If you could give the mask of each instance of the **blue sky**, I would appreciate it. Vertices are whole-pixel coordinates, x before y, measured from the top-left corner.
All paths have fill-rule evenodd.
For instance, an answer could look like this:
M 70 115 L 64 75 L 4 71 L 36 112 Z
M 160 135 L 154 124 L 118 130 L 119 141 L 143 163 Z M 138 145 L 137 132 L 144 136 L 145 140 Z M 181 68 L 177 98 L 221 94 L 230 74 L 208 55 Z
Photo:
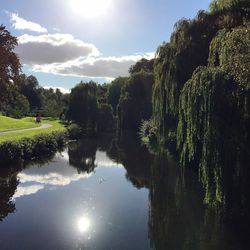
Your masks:
M 0 0 L 0 23 L 5 25 L 12 34 L 18 37 L 19 45 L 16 50 L 23 65 L 23 73 L 36 76 L 42 86 L 60 87 L 69 89 L 82 80 L 87 81 L 92 79 L 101 83 L 108 81 L 115 77 L 127 75 L 129 66 L 134 63 L 142 57 L 151 58 L 159 45 L 164 41 L 168 41 L 176 21 L 184 17 L 193 18 L 200 9 L 207 10 L 211 0 L 177 0 L 173 1 L 167 0 L 42 0 Z

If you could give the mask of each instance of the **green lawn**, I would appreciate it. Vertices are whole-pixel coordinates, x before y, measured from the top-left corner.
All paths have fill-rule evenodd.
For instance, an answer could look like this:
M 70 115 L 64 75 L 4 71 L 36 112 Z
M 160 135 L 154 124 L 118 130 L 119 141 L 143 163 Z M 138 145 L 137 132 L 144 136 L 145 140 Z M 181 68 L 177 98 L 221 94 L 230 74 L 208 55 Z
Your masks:
M 0 116 L 0 132 L 8 131 L 12 130 L 16 130 L 29 128 L 38 127 L 39 125 L 35 123 L 35 122 L 34 118 L 28 117 L 21 119 L 15 119 L 8 117 L 4 116 Z
M 44 119 L 43 118 L 42 123 L 51 124 L 52 126 L 53 127 L 42 129 L 33 130 L 27 131 L 17 132 L 9 134 L 0 135 L 0 143 L 7 141 L 20 140 L 26 138 L 31 138 L 37 135 L 42 134 L 47 134 L 56 131 L 66 131 L 66 129 L 64 125 L 59 122 L 61 121 L 57 120 Z M 25 118 L 20 121 L 29 121 L 30 118 Z M 32 126 L 35 127 L 37 126 Z M 22 127 L 21 129 L 23 129 Z

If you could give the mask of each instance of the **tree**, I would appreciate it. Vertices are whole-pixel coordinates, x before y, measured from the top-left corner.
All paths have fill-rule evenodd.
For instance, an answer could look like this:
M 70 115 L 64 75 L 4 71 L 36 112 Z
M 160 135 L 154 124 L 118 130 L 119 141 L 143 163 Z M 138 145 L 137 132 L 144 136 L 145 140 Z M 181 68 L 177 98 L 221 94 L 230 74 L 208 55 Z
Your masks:
M 152 102 L 151 100 L 152 96 L 153 74 L 142 71 L 138 73 L 132 74 L 128 81 L 122 89 L 120 99 L 117 110 L 118 114 L 118 127 L 121 129 L 127 129 L 137 131 L 142 121 L 150 118 L 152 113 Z
M 14 51 L 15 46 L 17 46 L 17 39 L 8 32 L 3 25 L 0 25 L 0 111 L 5 103 L 8 102 L 8 98 L 9 94 L 12 90 L 16 88 L 15 83 L 16 80 L 19 74 L 20 67 L 20 63 L 18 58 Z
M 61 117 L 63 113 L 66 108 L 66 105 L 63 100 L 64 94 L 58 89 L 55 90 L 51 88 L 49 89 L 45 89 L 40 87 L 38 90 L 42 98 L 42 112 L 44 116 L 55 117 Z
M 98 115 L 97 128 L 98 132 L 109 132 L 114 130 L 115 126 L 115 122 L 113 114 L 113 111 L 111 105 L 105 103 L 101 103 L 98 108 Z
M 26 97 L 23 95 L 17 92 L 16 91 L 16 95 L 13 100 L 11 104 L 7 110 L 6 111 L 7 115 L 16 118 L 20 118 L 28 114 L 29 110 L 29 103 Z
M 69 100 L 69 105 L 68 110 L 66 116 L 68 120 L 71 120 L 75 122 L 80 125 L 83 129 L 85 131 L 89 129 L 93 131 L 96 129 L 97 112 L 98 108 L 97 97 L 97 87 L 96 83 L 92 82 L 86 83 L 82 82 L 72 89 L 71 92 Z
M 113 110 L 113 113 L 116 117 L 117 113 L 117 106 L 119 102 L 122 87 L 123 87 L 128 79 L 127 77 L 119 77 L 112 81 L 108 89 L 107 96 L 107 103 L 111 105 Z
M 24 73 L 20 78 L 20 84 L 21 92 L 28 100 L 30 105 L 31 111 L 38 110 L 42 108 L 42 97 L 41 92 L 39 89 L 39 85 L 38 81 L 35 77 L 31 75 L 27 77 Z
M 238 7 L 238 6 L 241 7 L 241 6 L 243 7 L 245 6 L 249 8 L 249 0 L 213 0 L 210 4 L 210 6 L 209 7 L 211 12 L 221 11 Z
M 105 84 L 100 85 L 102 84 L 98 84 L 97 87 L 97 97 L 98 103 L 107 103 L 107 98 L 108 84 L 104 83 Z
M 143 57 L 140 61 L 136 62 L 136 64 L 131 66 L 129 69 L 129 73 L 131 74 L 140 72 L 142 70 L 146 72 L 150 72 L 149 73 L 153 71 L 154 59 L 148 60 L 144 58 Z

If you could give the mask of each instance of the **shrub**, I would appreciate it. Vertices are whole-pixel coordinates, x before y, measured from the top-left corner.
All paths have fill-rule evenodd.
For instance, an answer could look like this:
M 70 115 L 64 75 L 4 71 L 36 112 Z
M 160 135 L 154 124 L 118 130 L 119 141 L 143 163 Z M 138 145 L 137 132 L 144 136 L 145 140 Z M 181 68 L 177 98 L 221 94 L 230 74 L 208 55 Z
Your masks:
M 157 134 L 157 128 L 153 119 L 149 119 L 151 120 L 146 120 L 142 121 L 139 132 L 139 135 L 142 142 L 142 144 L 144 144 L 148 146 L 150 144 L 155 144 L 157 141 L 156 132 Z
M 80 137 L 82 134 L 82 130 L 80 126 L 74 123 L 73 123 L 67 128 L 68 130 L 69 138 L 71 139 L 75 139 Z
M 27 138 L 19 141 L 8 141 L 0 144 L 0 163 L 5 164 L 15 163 L 19 162 L 23 160 L 29 160 L 34 158 L 38 158 L 42 155 L 46 155 L 50 154 L 54 152 L 59 148 L 65 145 L 67 137 L 67 133 L 63 132 L 53 132 L 50 134 L 42 134 L 30 139 Z

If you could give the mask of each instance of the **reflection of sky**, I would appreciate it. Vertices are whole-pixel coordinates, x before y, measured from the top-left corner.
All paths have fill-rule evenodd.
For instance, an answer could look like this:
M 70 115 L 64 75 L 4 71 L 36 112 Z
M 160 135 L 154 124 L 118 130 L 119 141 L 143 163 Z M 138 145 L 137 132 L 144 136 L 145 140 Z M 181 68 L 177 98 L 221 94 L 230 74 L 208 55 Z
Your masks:
M 105 152 L 97 151 L 95 161 L 98 167 L 93 172 L 89 174 L 82 172 L 78 173 L 76 168 L 70 166 L 67 151 L 61 154 L 57 154 L 50 163 L 41 166 L 35 165 L 19 173 L 18 177 L 20 181 L 20 183 L 14 196 L 16 208 L 16 212 L 12 214 L 5 219 L 4 223 L 0 223 L 0 249 L 2 249 L 1 241 L 6 249 L 45 249 L 49 250 L 60 249 L 64 250 L 73 249 L 140 249 L 147 250 L 149 247 L 147 236 L 148 196 L 148 190 L 142 190 L 139 191 L 130 184 L 125 177 L 126 170 L 122 166 L 108 158 Z M 13 234 L 16 238 L 13 242 Z
M 119 163 L 117 163 L 112 160 L 108 158 L 107 159 L 107 155 L 106 153 L 101 151 L 97 151 L 96 154 L 95 164 L 98 166 L 103 167 L 118 167 L 123 168 L 123 165 Z
M 33 185 L 25 187 L 19 186 L 18 187 L 13 197 L 13 199 L 18 198 L 22 196 L 29 195 L 33 194 L 44 188 L 44 186 L 42 185 Z
M 18 178 L 20 182 L 14 195 L 13 199 L 37 193 L 39 191 L 51 186 L 55 187 L 62 186 L 66 186 L 72 183 L 80 180 L 85 178 L 89 178 L 93 173 L 78 173 L 76 169 L 69 167 L 68 163 L 69 157 L 66 150 L 63 152 L 57 154 L 53 161 L 53 164 L 47 165 L 41 167 L 35 166 L 29 169 L 25 170 L 18 174 Z M 107 158 L 106 152 L 97 151 L 96 156 L 95 165 L 102 167 L 116 167 L 123 168 L 122 164 L 118 164 Z

